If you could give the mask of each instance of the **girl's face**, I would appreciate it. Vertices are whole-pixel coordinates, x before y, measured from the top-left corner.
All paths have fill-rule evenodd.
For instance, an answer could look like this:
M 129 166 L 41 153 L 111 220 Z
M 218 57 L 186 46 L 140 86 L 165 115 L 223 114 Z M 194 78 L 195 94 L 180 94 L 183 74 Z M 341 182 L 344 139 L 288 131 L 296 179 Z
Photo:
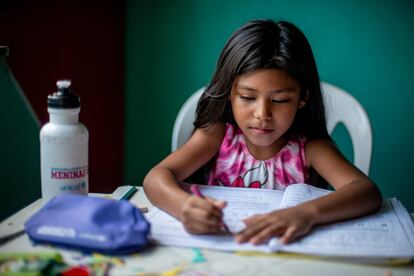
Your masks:
M 300 94 L 301 88 L 299 84 L 282 71 L 274 69 L 262 69 L 238 76 L 235 80 L 231 92 L 230 99 L 234 118 L 244 135 L 247 146 L 252 155 L 259 159 L 268 159 L 278 152 L 283 147 L 286 142 L 282 136 L 290 127 L 294 120 L 297 110 L 305 105 L 305 101 L 301 99 Z

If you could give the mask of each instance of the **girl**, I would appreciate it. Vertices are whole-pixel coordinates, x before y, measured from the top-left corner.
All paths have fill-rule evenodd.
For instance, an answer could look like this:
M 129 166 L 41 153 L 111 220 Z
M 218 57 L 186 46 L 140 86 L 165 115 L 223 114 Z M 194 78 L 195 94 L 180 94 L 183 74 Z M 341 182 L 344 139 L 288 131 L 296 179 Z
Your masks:
M 245 220 L 246 228 L 235 236 L 237 242 L 262 243 L 277 235 L 284 244 L 309 232 L 312 226 L 360 216 L 377 210 L 381 204 L 381 194 L 370 179 L 345 159 L 336 148 L 327 132 L 319 77 L 311 48 L 303 33 L 291 23 L 266 20 L 253 20 L 244 25 L 231 36 L 221 53 L 215 74 L 199 101 L 194 133 L 185 145 L 171 154 L 149 172 L 144 181 L 145 192 L 152 203 L 180 220 L 188 232 L 195 234 L 218 232 L 221 228 L 222 212 L 225 202 L 189 194 L 179 187 L 178 181 L 184 180 L 206 164 L 211 165 L 207 181 L 208 185 L 277 189 L 282 190 L 292 183 L 309 183 L 315 185 L 326 182 L 334 187 L 335 192 L 297 206 L 250 217 Z

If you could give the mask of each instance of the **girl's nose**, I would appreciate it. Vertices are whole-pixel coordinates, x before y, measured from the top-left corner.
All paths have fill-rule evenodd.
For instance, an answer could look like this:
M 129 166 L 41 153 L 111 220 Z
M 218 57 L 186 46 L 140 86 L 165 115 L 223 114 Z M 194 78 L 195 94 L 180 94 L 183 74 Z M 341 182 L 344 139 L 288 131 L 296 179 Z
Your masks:
M 254 115 L 255 118 L 261 120 L 270 120 L 271 118 L 271 111 L 268 105 L 268 103 L 264 102 L 258 102 L 258 104 L 255 110 Z

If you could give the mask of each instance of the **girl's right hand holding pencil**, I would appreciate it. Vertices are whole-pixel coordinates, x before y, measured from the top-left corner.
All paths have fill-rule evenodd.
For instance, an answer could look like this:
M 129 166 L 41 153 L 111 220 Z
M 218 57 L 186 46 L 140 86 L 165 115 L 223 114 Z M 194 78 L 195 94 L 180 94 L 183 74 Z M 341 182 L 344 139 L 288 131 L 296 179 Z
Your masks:
M 223 216 L 222 209 L 226 207 L 226 202 L 212 199 L 207 197 L 205 198 L 195 195 L 190 195 L 184 203 L 181 209 L 180 215 L 180 219 L 186 231 L 192 234 L 199 234 L 216 233 L 221 231 L 222 225 L 222 220 Z

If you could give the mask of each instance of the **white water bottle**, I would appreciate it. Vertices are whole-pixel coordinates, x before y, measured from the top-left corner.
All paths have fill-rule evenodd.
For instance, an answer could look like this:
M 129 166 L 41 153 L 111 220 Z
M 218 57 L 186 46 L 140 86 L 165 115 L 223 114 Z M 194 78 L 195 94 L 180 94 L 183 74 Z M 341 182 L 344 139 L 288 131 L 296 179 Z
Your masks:
M 43 126 L 40 132 L 41 154 L 41 173 L 42 197 L 44 203 L 60 193 L 69 193 L 88 194 L 88 140 L 89 136 L 88 131 L 84 125 L 79 122 L 80 102 L 80 98 L 70 92 L 71 81 L 67 80 L 58 80 L 57 85 L 58 91 L 48 96 L 48 102 L 49 122 Z

